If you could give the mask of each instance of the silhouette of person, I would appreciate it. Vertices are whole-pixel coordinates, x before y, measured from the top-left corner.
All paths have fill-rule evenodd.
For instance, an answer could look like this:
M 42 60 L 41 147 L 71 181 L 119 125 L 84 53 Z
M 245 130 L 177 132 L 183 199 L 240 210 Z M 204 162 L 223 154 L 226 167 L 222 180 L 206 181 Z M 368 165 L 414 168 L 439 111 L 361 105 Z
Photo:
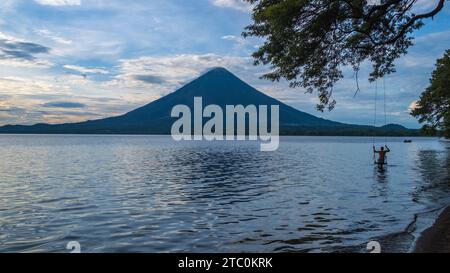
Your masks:
M 384 166 L 387 162 L 386 161 L 386 154 L 390 152 L 390 149 L 389 149 L 386 144 L 385 147 L 381 147 L 379 151 L 376 150 L 375 146 L 373 146 L 373 152 L 379 154 L 378 161 L 377 159 L 376 164 L 378 164 L 379 169 L 381 169 L 382 170 Z

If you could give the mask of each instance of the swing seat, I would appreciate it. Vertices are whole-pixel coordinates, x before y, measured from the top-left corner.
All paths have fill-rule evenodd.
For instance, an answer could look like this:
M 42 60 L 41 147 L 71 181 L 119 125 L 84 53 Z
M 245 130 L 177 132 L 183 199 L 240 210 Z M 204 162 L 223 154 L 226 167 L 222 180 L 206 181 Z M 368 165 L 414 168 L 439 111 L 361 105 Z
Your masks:
M 380 160 L 376 160 L 375 159 L 374 164 L 378 165 L 381 165 L 379 161 Z M 388 165 L 387 159 L 386 158 L 382 164 L 383 165 Z

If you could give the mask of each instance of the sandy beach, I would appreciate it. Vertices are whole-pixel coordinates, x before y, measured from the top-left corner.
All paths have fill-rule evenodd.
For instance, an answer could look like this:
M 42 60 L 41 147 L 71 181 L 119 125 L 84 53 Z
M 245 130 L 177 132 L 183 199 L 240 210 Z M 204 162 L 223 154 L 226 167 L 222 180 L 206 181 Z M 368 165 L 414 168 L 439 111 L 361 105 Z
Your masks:
M 414 252 L 417 253 L 450 253 L 450 206 L 448 206 L 439 216 L 433 225 L 429 228 L 424 231 L 418 240 L 415 247 Z

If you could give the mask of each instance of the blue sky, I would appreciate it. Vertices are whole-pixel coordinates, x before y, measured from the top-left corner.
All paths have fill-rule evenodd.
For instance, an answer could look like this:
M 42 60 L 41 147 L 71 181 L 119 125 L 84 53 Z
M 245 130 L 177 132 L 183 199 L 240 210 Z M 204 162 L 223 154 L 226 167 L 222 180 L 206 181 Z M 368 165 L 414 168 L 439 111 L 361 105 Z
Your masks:
M 332 112 L 320 113 L 315 110 L 317 99 L 315 94 L 305 94 L 301 88 L 291 89 L 286 82 L 273 83 L 258 78 L 270 68 L 253 66 L 250 55 L 262 41 L 255 39 L 243 39 L 240 35 L 244 27 L 251 23 L 250 6 L 238 0 L 133 0 L 129 1 L 107 0 L 1 0 L 0 5 L 0 124 L 31 124 L 41 122 L 56 123 L 88 120 L 121 114 L 154 100 L 173 91 L 211 67 L 221 66 L 225 67 L 258 89 L 299 109 L 313 114 L 338 121 L 361 124 L 373 124 L 374 86 L 366 82 L 369 65 L 365 65 L 360 77 L 361 92 L 354 99 L 355 83 L 351 70 L 336 87 L 334 93 L 338 104 Z M 450 48 L 450 5 L 446 4 L 445 10 L 433 19 L 427 20 L 425 27 L 415 33 L 415 45 L 408 54 L 397 61 L 397 72 L 386 78 L 388 122 L 398 123 L 411 127 L 418 127 L 416 120 L 409 115 L 409 108 L 427 85 L 435 60 L 443 54 L 444 50 Z M 419 0 L 417 8 L 423 10 L 432 8 L 436 0 Z M 383 80 L 377 84 L 382 91 Z

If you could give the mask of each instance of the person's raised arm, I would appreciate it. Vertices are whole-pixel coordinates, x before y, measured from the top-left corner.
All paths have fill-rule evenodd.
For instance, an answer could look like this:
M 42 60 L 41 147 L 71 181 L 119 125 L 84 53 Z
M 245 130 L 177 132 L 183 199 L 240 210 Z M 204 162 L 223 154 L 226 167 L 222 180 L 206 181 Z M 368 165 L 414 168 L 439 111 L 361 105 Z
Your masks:
M 386 152 L 390 152 L 390 150 L 388 146 L 386 145 L 385 144 Z
M 374 144 L 373 146 L 373 152 L 376 153 L 377 153 L 375 146 Z

